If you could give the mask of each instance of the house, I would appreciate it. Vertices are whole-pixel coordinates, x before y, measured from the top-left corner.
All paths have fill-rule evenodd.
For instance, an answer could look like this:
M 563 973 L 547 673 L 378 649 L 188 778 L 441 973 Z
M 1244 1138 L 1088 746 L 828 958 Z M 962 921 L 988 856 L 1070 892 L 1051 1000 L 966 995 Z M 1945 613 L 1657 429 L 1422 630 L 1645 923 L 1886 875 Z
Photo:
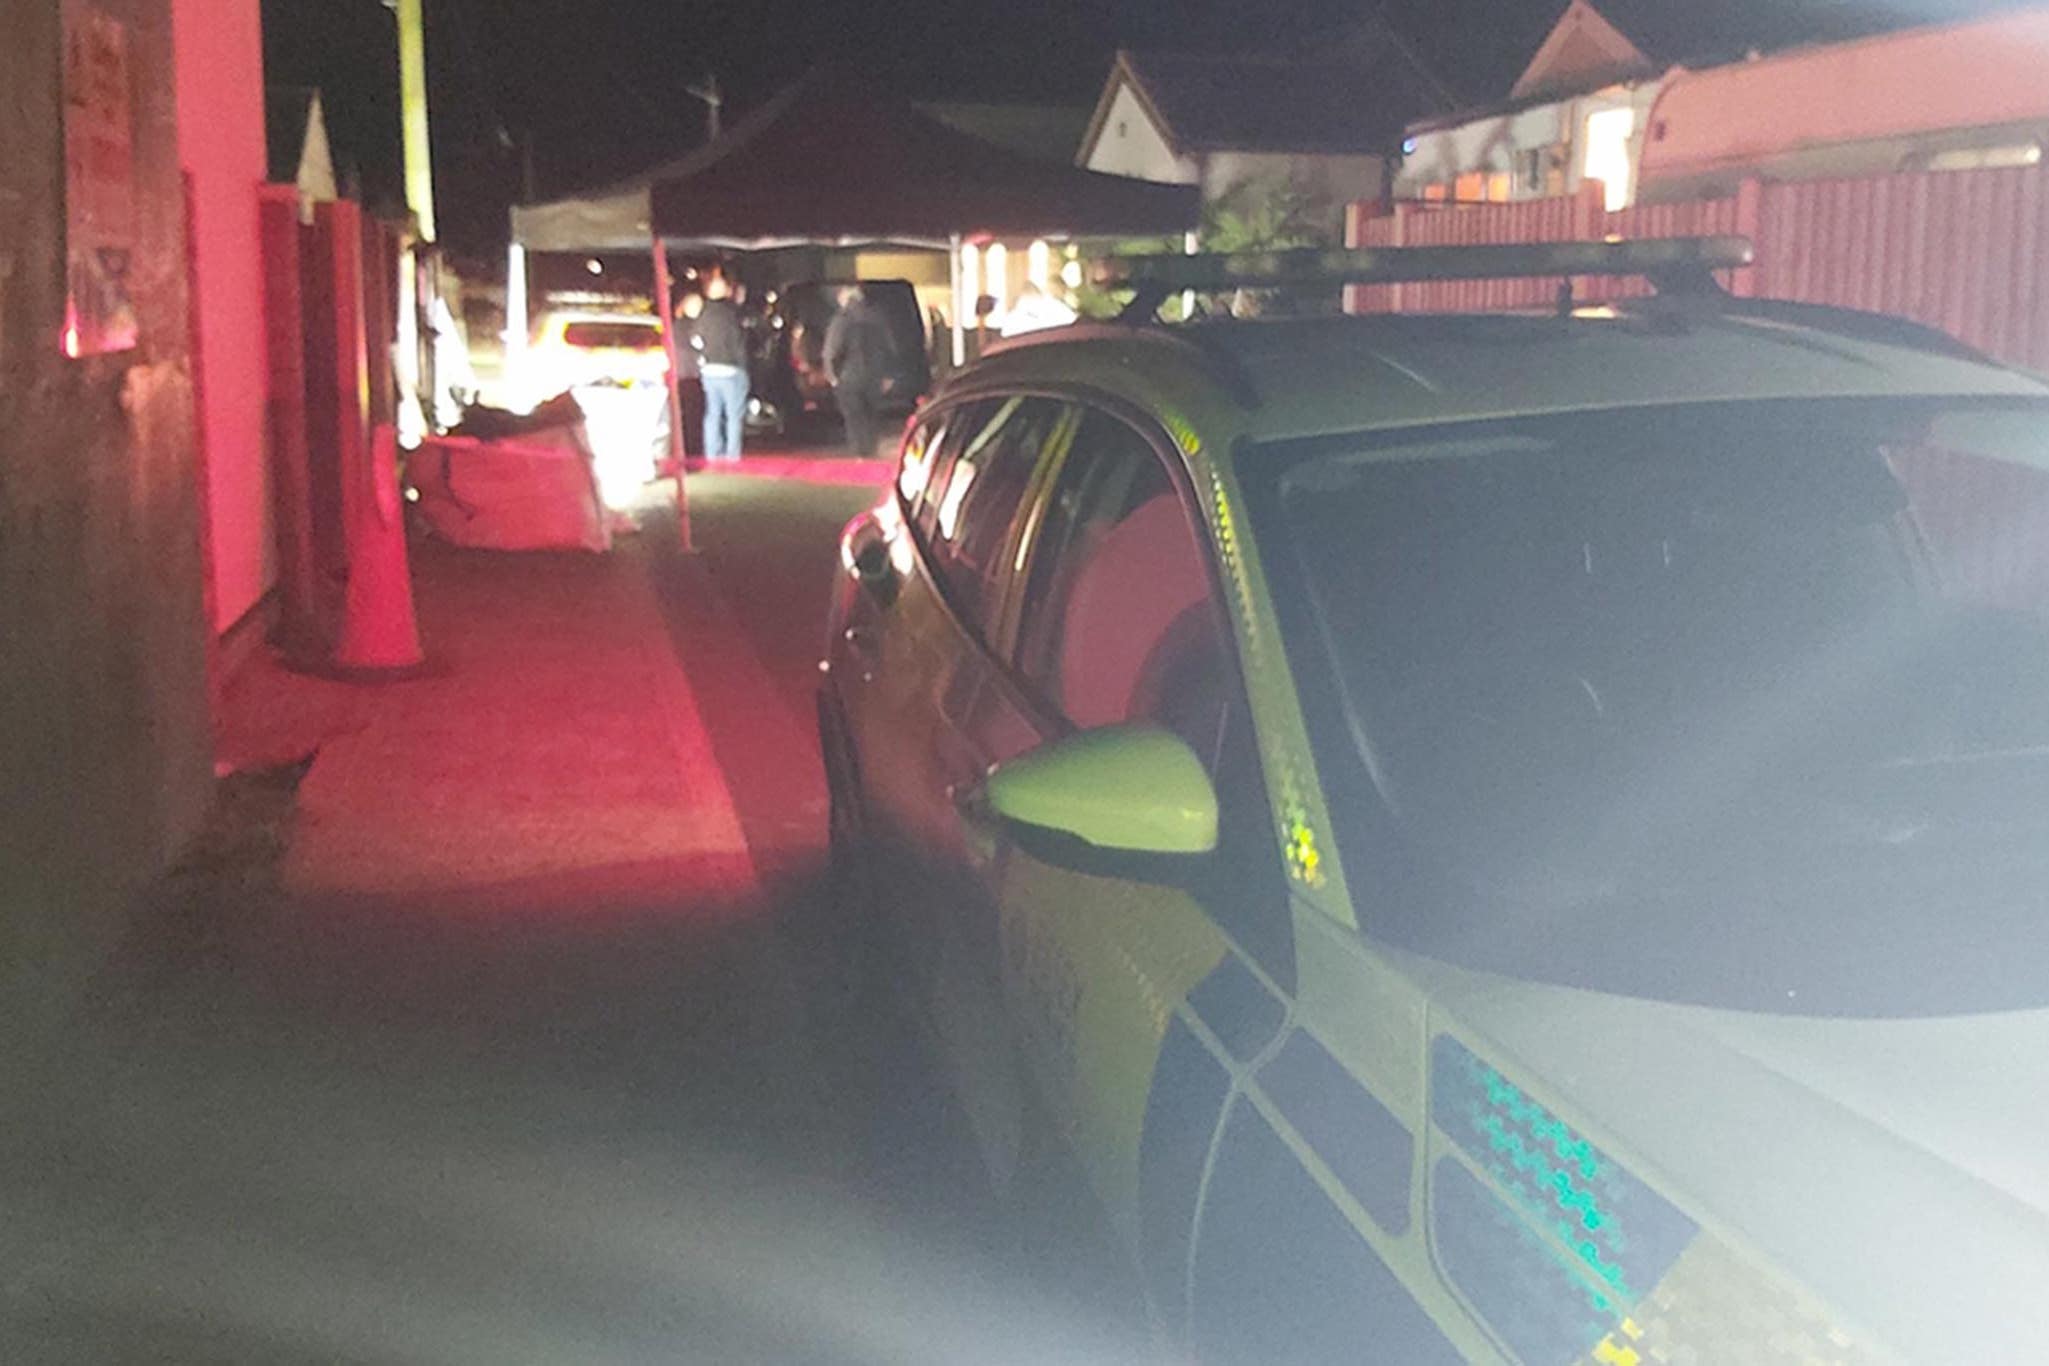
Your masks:
M 1632 168 L 1666 68 L 1586 0 L 1571 0 L 1503 102 L 1410 124 L 1402 143 L 1402 159 L 1392 187 L 1394 198 L 1435 202 L 1506 202 L 1576 193 L 1587 180 L 1602 181 L 1610 210 L 1625 207 L 1633 198 Z
M 1242 184 L 1284 183 L 1330 206 L 1330 231 L 1336 235 L 1345 203 L 1382 197 L 1387 190 L 1390 155 L 1406 125 L 1418 117 L 1447 111 L 1456 101 L 1406 45 L 1390 39 L 1359 55 L 1326 59 L 1261 56 L 1211 56 L 1119 51 L 1075 160 L 1086 169 L 1156 181 L 1200 186 L 1205 204 L 1213 204 Z
M 1805 47 L 1749 61 L 1696 69 L 1678 68 L 1665 78 L 1648 120 L 1640 164 L 1643 198 L 1659 202 L 1726 195 L 1747 177 L 1780 181 L 2033 166 L 2049 151 L 2049 7 L 2006 12 L 1968 23 L 1897 31 L 1852 41 Z
M 1027 285 L 1054 298 L 1069 299 L 1080 270 L 1068 245 L 1040 238 L 1025 241 L 963 243 L 959 257 L 963 293 L 969 298 L 988 297 L 987 326 L 1000 328 Z M 918 111 L 957 132 L 1038 161 L 1068 164 L 1091 115 L 1087 106 L 977 103 L 924 103 Z M 911 282 L 927 314 L 950 318 L 953 307 L 951 267 L 946 257 L 928 252 L 870 249 L 828 255 L 826 273 L 869 279 L 903 279 Z

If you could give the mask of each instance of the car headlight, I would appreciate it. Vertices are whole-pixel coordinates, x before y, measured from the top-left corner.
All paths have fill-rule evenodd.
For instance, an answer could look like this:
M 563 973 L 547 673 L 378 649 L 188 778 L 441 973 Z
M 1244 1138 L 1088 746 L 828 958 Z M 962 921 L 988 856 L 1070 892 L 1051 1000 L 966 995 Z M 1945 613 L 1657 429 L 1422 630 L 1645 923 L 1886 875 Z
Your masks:
M 1432 1044 L 1431 1115 L 1455 1151 L 1433 1165 L 1432 1241 L 1446 1276 L 1493 1331 L 1525 1363 L 1626 1366 L 1725 1362 L 1860 1363 L 1871 1359 L 1804 1293 L 1761 1270 L 1700 1229 L 1694 1221 L 1454 1038 L 1440 1034 Z

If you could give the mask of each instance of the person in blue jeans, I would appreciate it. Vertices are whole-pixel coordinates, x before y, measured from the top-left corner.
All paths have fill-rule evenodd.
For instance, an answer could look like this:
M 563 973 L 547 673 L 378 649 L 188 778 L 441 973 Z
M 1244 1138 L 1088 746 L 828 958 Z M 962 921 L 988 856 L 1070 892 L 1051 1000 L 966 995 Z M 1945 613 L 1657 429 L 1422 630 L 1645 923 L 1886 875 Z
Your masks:
M 731 299 L 731 286 L 722 274 L 712 274 L 705 283 L 703 304 L 691 317 L 689 342 L 696 356 L 705 396 L 704 443 L 706 459 L 714 462 L 737 461 L 741 454 L 745 418 L 750 392 L 745 331 L 738 308 Z

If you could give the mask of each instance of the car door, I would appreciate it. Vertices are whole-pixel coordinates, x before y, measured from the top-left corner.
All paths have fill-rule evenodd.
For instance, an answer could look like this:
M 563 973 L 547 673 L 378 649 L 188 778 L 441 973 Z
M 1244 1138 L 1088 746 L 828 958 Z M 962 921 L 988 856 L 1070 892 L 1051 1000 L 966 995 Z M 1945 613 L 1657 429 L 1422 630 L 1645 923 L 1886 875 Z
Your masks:
M 995 868 L 1004 996 L 1039 1094 L 1077 1156 L 1090 1186 L 1149 1272 L 1154 1298 L 1172 1314 L 1180 1298 L 1195 1198 L 1205 1153 L 1229 1092 L 1229 1060 L 1254 1058 L 1282 1026 L 1282 999 L 1293 974 L 1284 886 L 1246 713 L 1203 534 L 1174 458 L 1139 425 L 1091 407 L 1049 476 L 1025 547 L 1008 687 L 1022 696 L 1039 742 L 1094 727 L 1144 722 L 1172 729 L 1202 758 L 1219 790 L 1220 847 L 1191 885 L 1169 886 L 1097 876 L 1042 861 L 1021 847 L 1007 847 Z
M 1043 396 L 1009 395 L 977 400 L 954 412 L 913 523 L 930 591 L 936 592 L 948 626 L 934 628 L 925 645 L 919 700 L 902 714 L 915 718 L 917 732 L 896 737 L 921 755 L 919 764 L 896 766 L 887 755 L 868 755 L 864 766 L 896 768 L 894 805 L 907 893 L 918 901 L 911 914 L 916 956 L 927 976 L 923 999 L 942 1064 L 991 1165 L 1001 1172 L 1018 1146 L 1019 1115 L 1009 1041 L 994 970 L 994 905 L 989 899 L 988 870 L 997 853 L 986 826 L 967 809 L 989 766 L 1014 752 L 1024 731 L 989 684 L 1000 668 L 997 658 L 1020 530 L 1042 460 L 1073 429 L 1072 405 Z
M 878 907 L 892 942 L 919 994 L 929 989 L 936 955 L 928 898 L 911 894 L 921 877 L 922 849 L 933 819 L 927 794 L 947 781 L 933 737 L 949 691 L 968 686 L 974 642 L 949 608 L 931 568 L 928 549 L 949 465 L 994 409 L 992 404 L 964 404 L 936 412 L 920 421 L 905 438 L 893 506 L 865 516 L 846 542 L 851 556 L 874 556 L 873 565 L 851 567 L 836 619 L 841 635 L 828 645 L 836 666 L 831 682 L 849 736 L 864 830 L 877 871 Z

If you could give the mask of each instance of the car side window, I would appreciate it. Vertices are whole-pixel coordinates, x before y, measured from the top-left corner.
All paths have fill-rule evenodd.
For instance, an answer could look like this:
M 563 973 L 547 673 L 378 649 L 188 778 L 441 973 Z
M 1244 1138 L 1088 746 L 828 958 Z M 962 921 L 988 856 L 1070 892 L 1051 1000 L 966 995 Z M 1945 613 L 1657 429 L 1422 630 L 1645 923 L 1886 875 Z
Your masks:
M 1279 983 L 1293 983 L 1292 926 L 1252 722 L 1227 642 L 1225 617 L 1215 602 L 1205 544 L 1158 452 L 1136 430 L 1112 416 L 1091 409 L 1084 414 L 1048 493 L 1029 553 L 1014 668 L 1046 706 L 1079 729 L 1139 721 L 1160 726 L 1184 739 L 1209 768 L 1219 794 L 1219 854 L 1201 894 L 1208 910 Z
M 1048 439 L 1070 419 L 1070 407 L 1053 399 L 1017 397 L 977 405 L 953 418 L 923 494 L 918 522 L 943 592 L 966 625 L 981 632 L 1005 582 L 1011 530 Z
M 963 446 L 983 429 L 1002 403 L 984 400 L 955 407 L 926 422 L 919 429 L 925 438 L 915 463 L 911 461 L 909 451 L 899 471 L 899 489 L 909 521 L 925 545 L 930 545 L 935 533 L 938 509 L 953 465 Z
M 1034 542 L 1027 578 L 1015 666 L 1046 703 L 1079 729 L 1145 720 L 1174 729 L 1212 765 L 1218 757 L 1225 695 L 1223 645 L 1202 544 L 1157 452 L 1136 430 L 1117 419 L 1091 409 L 1083 418 L 1049 494 Z

